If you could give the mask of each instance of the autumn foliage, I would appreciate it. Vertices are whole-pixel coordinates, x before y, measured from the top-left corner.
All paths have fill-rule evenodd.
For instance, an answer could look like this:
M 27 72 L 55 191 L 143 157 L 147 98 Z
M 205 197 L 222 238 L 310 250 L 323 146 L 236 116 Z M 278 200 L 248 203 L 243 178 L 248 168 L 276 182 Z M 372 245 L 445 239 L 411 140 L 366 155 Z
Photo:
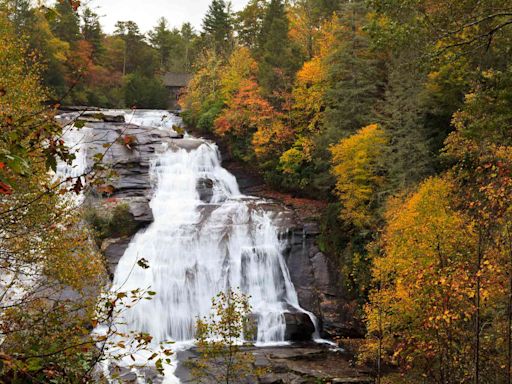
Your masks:
M 166 71 L 192 71 L 194 75 L 180 101 L 183 119 L 192 130 L 214 135 L 226 146 L 231 158 L 257 169 L 277 192 L 268 194 L 293 205 L 310 207 L 299 211 L 318 220 L 321 231 L 316 244 L 339 274 L 340 294 L 352 312 L 357 331 L 367 334 L 357 359 L 371 367 L 378 383 L 512 384 L 512 64 L 510 57 L 512 10 L 508 0 L 455 2 L 446 0 L 408 1 L 254 0 L 234 15 L 225 2 L 213 2 L 204 21 L 204 33 L 196 34 L 190 25 L 171 31 L 165 19 L 146 37 L 132 20 L 118 23 L 114 35 L 103 34 L 98 15 L 81 9 L 79 1 L 58 1 L 51 8 L 31 6 L 28 1 L 0 1 L 0 267 L 2 271 L 0 303 L 5 308 L 0 317 L 1 340 L 0 371 L 5 382 L 82 382 L 99 356 L 89 332 L 95 320 L 91 288 L 101 286 L 104 268 L 72 204 L 64 198 L 70 190 L 80 193 L 87 180 L 57 181 L 49 175 L 60 162 L 71 163 L 73 159 L 52 116 L 62 102 L 98 106 L 121 107 L 134 104 L 161 108 L 167 101 L 159 76 Z M 72 301 L 53 301 L 66 287 L 83 297 L 83 307 Z M 111 232 L 115 226 L 108 218 L 95 218 L 97 232 Z M 9 304 L 21 285 L 31 300 Z M 119 139 L 132 151 L 137 145 L 136 137 L 124 136 Z M 108 181 L 100 191 L 109 196 Z M 203 337 L 212 328 L 203 323 Z M 37 278 L 25 280 L 28 270 Z
M 385 183 L 385 170 L 383 166 L 382 157 L 388 140 L 384 131 L 378 125 L 374 124 L 363 128 L 355 134 L 345 139 L 330 148 L 333 165 L 332 172 L 336 179 L 336 192 L 342 204 L 341 217 L 359 227 L 371 227 L 376 216 L 373 211 L 378 204 L 379 192 L 381 191 Z

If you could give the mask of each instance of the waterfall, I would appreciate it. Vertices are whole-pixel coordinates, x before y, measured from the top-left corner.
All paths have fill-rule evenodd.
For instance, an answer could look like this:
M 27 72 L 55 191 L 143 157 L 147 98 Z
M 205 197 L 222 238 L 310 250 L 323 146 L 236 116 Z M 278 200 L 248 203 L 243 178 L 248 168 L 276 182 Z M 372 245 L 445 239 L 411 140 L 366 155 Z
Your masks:
M 286 328 L 285 315 L 288 311 L 308 313 L 316 325 L 314 316 L 301 309 L 283 255 L 285 244 L 278 237 L 278 229 L 274 221 L 275 213 L 268 210 L 268 201 L 241 194 L 235 177 L 221 166 L 220 154 L 217 146 L 209 141 L 192 137 L 185 133 L 185 138 L 163 143 L 163 151 L 157 150 L 150 166 L 150 175 L 154 191 L 150 203 L 154 219 L 153 223 L 134 237 L 117 266 L 111 289 L 112 293 L 147 289 L 156 292 L 152 300 L 142 300 L 133 306 L 120 308 L 121 312 L 114 321 L 116 331 L 120 334 L 144 332 L 152 336 L 150 350 L 139 351 L 134 354 L 115 340 L 106 349 L 111 358 L 102 364 L 104 376 L 110 377 L 110 369 L 116 365 L 127 368 L 145 364 L 162 342 L 173 341 L 174 352 L 193 345 L 197 318 L 210 315 L 212 300 L 219 292 L 229 289 L 240 290 L 249 296 L 253 316 L 257 324 L 256 345 L 284 344 Z M 63 178 L 77 176 L 86 170 L 88 162 L 97 150 L 96 131 L 106 129 L 104 125 L 67 130 L 65 139 L 76 155 L 72 165 L 59 164 L 58 175 Z M 178 117 L 165 111 L 101 110 L 102 115 L 123 115 L 126 123 L 169 131 L 182 123 Z M 175 353 L 173 364 L 165 369 L 166 383 L 180 383 L 173 373 L 177 365 Z M 80 113 L 70 113 L 61 117 L 65 123 L 79 117 Z M 106 325 L 101 324 L 93 331 L 99 335 L 106 335 Z M 145 379 L 143 369 L 129 368 L 140 377 L 141 384 Z M 150 267 L 144 270 L 136 264 L 143 258 Z
M 67 124 L 63 129 L 63 133 L 62 137 L 70 153 L 75 156 L 71 164 L 68 164 L 59 160 L 57 164 L 56 176 L 61 180 L 65 180 L 69 177 L 74 178 L 84 175 L 88 167 L 88 152 L 87 154 L 89 139 L 90 128 L 86 127 L 78 128 L 71 124 Z
M 129 111 L 123 110 L 114 110 L 110 113 L 120 114 L 124 115 L 126 122 L 131 124 L 148 127 L 152 127 L 162 129 L 166 129 L 168 130 L 173 128 L 173 126 L 180 126 L 181 122 L 180 118 L 174 114 L 166 111 L 156 110 L 133 110 Z
M 171 148 L 155 160 L 150 170 L 156 187 L 151 206 L 155 221 L 144 231 L 136 235 L 118 265 L 112 289 L 130 290 L 140 288 L 149 288 L 157 293 L 153 300 L 144 300 L 123 314 L 127 329 L 147 332 L 153 336 L 155 342 L 168 340 L 179 341 L 191 341 L 194 337 L 194 326 L 198 317 L 210 314 L 211 300 L 216 294 L 229 288 L 238 288 L 250 296 L 250 302 L 258 323 L 257 344 L 284 343 L 285 325 L 284 313 L 293 308 L 300 310 L 296 293 L 290 279 L 282 254 L 282 245 L 278 238 L 278 233 L 268 213 L 260 206 L 261 200 L 241 195 L 235 177 L 221 167 L 219 151 L 215 145 L 200 139 L 187 139 L 195 142 L 195 149 Z M 148 261 L 149 269 L 133 268 L 141 258 Z

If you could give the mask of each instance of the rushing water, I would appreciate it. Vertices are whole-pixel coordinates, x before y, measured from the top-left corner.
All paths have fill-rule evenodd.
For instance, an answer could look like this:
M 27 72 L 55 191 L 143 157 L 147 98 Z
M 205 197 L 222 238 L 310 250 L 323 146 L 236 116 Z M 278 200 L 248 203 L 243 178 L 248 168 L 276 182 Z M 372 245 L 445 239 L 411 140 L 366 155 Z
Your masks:
M 194 339 L 194 325 L 198 316 L 209 314 L 212 298 L 219 292 L 231 288 L 239 288 L 251 297 L 250 301 L 258 321 L 257 342 L 262 343 L 284 342 L 285 323 L 283 314 L 291 308 L 299 308 L 297 297 L 284 262 L 276 229 L 267 213 L 258 207 L 258 200 L 245 197 L 240 194 L 235 177 L 220 166 L 219 154 L 216 145 L 197 139 L 197 148 L 189 151 L 178 148 L 169 150 L 155 161 L 151 171 L 156 185 L 156 191 L 151 203 L 155 222 L 146 230 L 135 237 L 119 263 L 115 274 L 114 289 L 128 290 L 149 287 L 158 293 L 153 300 L 140 302 L 126 313 L 125 318 L 129 328 L 148 332 L 158 341 L 168 340 L 185 341 Z M 202 201 L 197 186 L 208 183 L 213 195 L 208 197 L 209 203 Z M 150 269 L 133 268 L 140 258 L 147 259 Z
M 179 345 L 193 344 L 196 318 L 210 314 L 212 297 L 228 289 L 239 289 L 250 296 L 250 302 L 257 324 L 257 345 L 285 343 L 285 313 L 289 311 L 302 311 L 282 254 L 283 246 L 270 213 L 263 208 L 266 204 L 263 200 L 241 195 L 235 177 L 222 167 L 217 146 L 211 142 L 186 135 L 186 139 L 176 140 L 152 162 L 150 172 L 154 188 L 151 204 L 154 220 L 150 226 L 136 235 L 117 266 L 112 287 L 113 292 L 149 289 L 157 293 L 152 300 L 143 300 L 123 312 L 117 326 L 120 332 L 146 332 L 152 336 L 155 348 L 162 341 L 174 341 Z M 124 114 L 127 123 L 167 130 L 180 123 L 178 117 L 163 111 L 109 111 L 108 114 Z M 74 129 L 69 130 L 66 139 L 77 147 L 77 158 L 71 167 L 62 166 L 59 173 L 64 176 L 76 176 L 87 168 L 87 145 L 79 145 L 92 133 L 82 128 L 83 137 Z M 175 367 L 167 371 L 167 382 L 180 382 L 171 374 Z M 148 269 L 137 267 L 137 261 L 147 259 Z M 69 119 L 79 114 L 70 114 Z M 133 363 L 128 358 L 127 365 Z

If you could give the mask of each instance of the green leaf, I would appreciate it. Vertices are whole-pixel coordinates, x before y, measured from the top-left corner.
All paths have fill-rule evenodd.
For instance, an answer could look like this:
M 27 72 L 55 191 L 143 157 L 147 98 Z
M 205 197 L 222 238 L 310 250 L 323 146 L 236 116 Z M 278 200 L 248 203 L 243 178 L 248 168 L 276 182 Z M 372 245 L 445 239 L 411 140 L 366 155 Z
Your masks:
M 86 121 L 82 120 L 76 120 L 74 124 L 75 129 L 76 128 L 80 128 L 79 129 L 84 127 L 86 123 Z
M 143 258 L 137 261 L 138 266 L 139 266 L 144 269 L 148 269 L 149 268 L 149 264 L 147 260 Z

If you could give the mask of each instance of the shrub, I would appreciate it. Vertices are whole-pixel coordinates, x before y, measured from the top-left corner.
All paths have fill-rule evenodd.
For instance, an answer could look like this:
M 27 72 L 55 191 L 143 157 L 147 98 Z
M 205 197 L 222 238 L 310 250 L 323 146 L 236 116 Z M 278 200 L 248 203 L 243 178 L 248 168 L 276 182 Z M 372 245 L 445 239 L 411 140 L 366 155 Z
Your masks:
M 85 212 L 84 217 L 87 222 L 95 231 L 97 242 L 100 242 L 107 238 L 115 238 L 134 235 L 137 232 L 138 226 L 134 219 L 127 204 L 118 204 L 111 211 L 105 210 L 107 213 L 100 212 L 100 210 L 96 208 L 90 208 Z

